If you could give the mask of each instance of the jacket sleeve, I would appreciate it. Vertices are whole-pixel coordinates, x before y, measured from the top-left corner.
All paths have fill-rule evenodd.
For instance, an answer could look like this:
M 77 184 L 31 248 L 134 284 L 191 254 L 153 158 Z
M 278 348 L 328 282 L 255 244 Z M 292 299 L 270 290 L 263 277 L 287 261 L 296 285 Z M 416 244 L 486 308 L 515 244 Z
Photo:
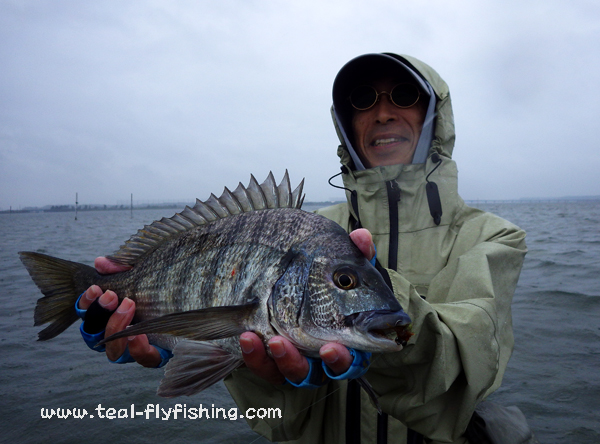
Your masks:
M 499 387 L 513 347 L 511 304 L 526 251 L 525 234 L 521 229 L 489 213 L 480 213 L 475 217 L 467 220 L 459 230 L 446 265 L 430 282 L 426 297 L 422 297 L 401 274 L 388 270 L 396 296 L 413 321 L 413 336 L 405 349 L 398 353 L 378 355 L 366 377 L 381 396 L 380 402 L 384 410 L 410 427 L 435 441 L 452 442 L 462 435 L 478 402 Z
M 331 381 L 327 384 L 317 389 L 296 388 L 288 384 L 277 386 L 271 384 L 256 376 L 246 368 L 242 368 L 235 371 L 224 380 L 229 391 L 251 428 L 256 432 L 272 441 L 288 441 L 303 438 L 303 442 L 337 442 L 339 438 L 339 430 L 343 430 L 345 425 L 345 396 L 338 396 L 346 391 L 340 391 L 340 387 L 345 385 L 347 381 Z M 277 409 L 277 415 L 265 415 L 263 410 L 262 419 L 257 413 L 259 408 L 270 409 L 272 413 Z M 245 412 L 248 408 L 254 408 L 251 419 Z

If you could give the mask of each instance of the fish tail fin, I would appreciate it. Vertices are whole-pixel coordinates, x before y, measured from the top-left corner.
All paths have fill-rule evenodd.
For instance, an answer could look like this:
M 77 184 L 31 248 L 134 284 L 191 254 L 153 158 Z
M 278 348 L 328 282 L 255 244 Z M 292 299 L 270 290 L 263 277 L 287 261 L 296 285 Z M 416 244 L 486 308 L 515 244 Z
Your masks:
M 74 305 L 77 299 L 93 282 L 97 274 L 95 269 L 86 265 L 57 258 L 34 252 L 19 252 L 21 261 L 27 269 L 32 279 L 44 295 L 37 302 L 34 314 L 34 327 L 50 322 L 50 325 L 38 333 L 38 340 L 43 341 L 48 340 L 60 334 L 78 319 Z

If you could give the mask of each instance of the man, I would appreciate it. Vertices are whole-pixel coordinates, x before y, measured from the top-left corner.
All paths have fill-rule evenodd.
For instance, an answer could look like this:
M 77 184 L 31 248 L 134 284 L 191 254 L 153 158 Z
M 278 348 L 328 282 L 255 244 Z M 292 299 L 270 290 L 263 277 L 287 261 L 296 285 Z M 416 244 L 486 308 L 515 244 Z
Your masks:
M 272 440 L 313 443 L 358 442 L 416 442 L 420 441 L 466 443 L 465 431 L 477 404 L 500 385 L 513 345 L 510 305 L 526 250 L 523 230 L 497 217 L 466 206 L 457 193 L 457 169 L 451 158 L 454 142 L 454 126 L 448 87 L 433 69 L 412 57 L 389 54 L 368 54 L 352 60 L 340 70 L 334 82 L 332 115 L 341 143 L 338 149 L 348 202 L 318 211 L 343 226 L 366 256 L 372 257 L 376 247 L 378 268 L 413 321 L 413 336 L 401 352 L 373 356 L 365 377 L 378 395 L 383 415 L 379 415 L 367 396 L 346 380 L 332 379 L 318 389 L 295 388 L 310 377 L 308 361 L 287 341 L 279 336 L 270 340 L 271 359 L 256 334 L 243 333 L 240 342 L 247 368 L 236 370 L 225 383 L 240 408 L 259 406 L 281 408 L 284 419 L 255 418 L 248 421 L 253 429 Z M 336 343 L 322 346 L 320 356 L 333 375 L 346 375 L 353 358 L 348 350 Z M 129 354 L 143 365 L 156 366 L 162 358 L 143 335 L 128 342 Z M 123 329 L 133 318 L 134 302 L 125 300 L 108 322 L 107 334 Z M 124 352 L 127 340 L 106 346 L 109 359 L 116 360 Z M 97 287 L 87 291 L 79 306 L 84 309 L 101 293 Z M 117 308 L 116 296 L 107 292 L 99 300 L 107 309 Z M 100 258 L 96 267 L 109 272 L 113 265 Z

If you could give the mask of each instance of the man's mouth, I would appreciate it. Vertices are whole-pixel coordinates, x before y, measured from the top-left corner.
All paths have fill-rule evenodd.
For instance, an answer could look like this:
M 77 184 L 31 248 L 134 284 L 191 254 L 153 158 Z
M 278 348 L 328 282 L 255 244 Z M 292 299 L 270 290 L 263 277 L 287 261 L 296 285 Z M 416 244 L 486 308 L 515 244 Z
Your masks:
M 390 144 L 402 142 L 403 138 L 395 137 L 393 138 L 389 138 L 377 139 L 373 141 L 371 145 L 374 146 L 385 146 Z

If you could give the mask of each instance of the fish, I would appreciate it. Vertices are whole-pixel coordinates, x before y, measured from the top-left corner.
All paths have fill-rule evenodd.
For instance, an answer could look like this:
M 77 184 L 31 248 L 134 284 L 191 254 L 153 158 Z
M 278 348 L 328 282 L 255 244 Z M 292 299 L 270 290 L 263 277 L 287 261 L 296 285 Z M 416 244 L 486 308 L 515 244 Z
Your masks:
M 93 267 L 34 252 L 19 252 L 20 259 L 44 296 L 36 302 L 33 325 L 51 324 L 38 333 L 38 340 L 46 341 L 59 335 L 78 319 L 74 306 L 79 296 L 92 285 L 115 292 L 121 300 L 127 297 L 136 302 L 135 317 L 128 328 L 103 340 L 100 344 L 126 336 L 148 334 L 151 343 L 173 351 L 173 356 L 165 368 L 165 375 L 158 389 L 159 396 L 170 397 L 195 394 L 224 378 L 244 363 L 237 338 L 245 331 L 255 332 L 264 342 L 277 335 L 285 337 L 306 356 L 318 358 L 321 345 L 332 342 L 366 352 L 396 352 L 401 350 L 410 336 L 411 321 L 378 271 L 354 244 L 345 230 L 336 223 L 320 215 L 302 210 L 304 180 L 292 191 L 287 170 L 278 186 L 271 172 L 260 186 L 253 174 L 247 187 L 241 184 L 232 192 L 226 187 L 218 199 L 214 194 L 170 218 L 164 218 L 142 228 L 108 258 L 117 263 L 130 266 L 130 270 L 108 275 L 99 274 Z

